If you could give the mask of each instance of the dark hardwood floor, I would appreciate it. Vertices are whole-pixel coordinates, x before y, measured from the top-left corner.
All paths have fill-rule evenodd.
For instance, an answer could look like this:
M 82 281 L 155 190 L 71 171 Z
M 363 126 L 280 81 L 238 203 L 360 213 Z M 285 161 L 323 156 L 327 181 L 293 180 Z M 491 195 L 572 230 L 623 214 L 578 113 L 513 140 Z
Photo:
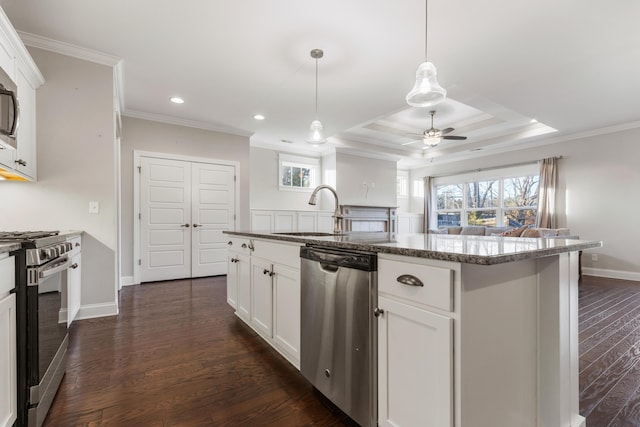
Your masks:
M 640 282 L 583 276 L 579 290 L 579 326 L 580 380 L 580 413 L 587 418 L 587 427 L 640 426 Z
M 353 426 L 352 422 L 310 386 L 301 374 L 235 316 L 226 301 L 226 277 L 221 277 L 163 282 L 127 287 L 120 292 L 120 316 L 83 320 L 73 325 L 67 363 L 67 371 L 44 425 L 49 427 L 94 426 L 142 427 L 195 426 Z
M 96 426 L 160 426 L 354 426 L 353 422 L 313 389 L 293 367 L 234 316 L 226 301 L 226 278 L 221 277 L 163 282 L 127 287 L 120 292 L 120 316 L 79 321 L 73 325 L 66 374 L 45 423 L 47 427 Z M 580 286 L 580 407 L 589 427 L 640 426 L 640 283 L 636 282 L 583 276 Z

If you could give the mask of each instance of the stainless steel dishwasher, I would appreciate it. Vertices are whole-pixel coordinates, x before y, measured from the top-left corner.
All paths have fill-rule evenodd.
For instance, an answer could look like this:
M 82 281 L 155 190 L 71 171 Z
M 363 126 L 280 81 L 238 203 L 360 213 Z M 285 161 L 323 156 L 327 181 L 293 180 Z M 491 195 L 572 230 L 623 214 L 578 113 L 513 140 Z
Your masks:
M 377 305 L 377 256 L 373 253 L 341 250 L 327 247 L 307 246 L 301 248 L 301 372 L 313 385 L 318 390 L 361 426 L 377 426 L 377 361 L 376 357 L 377 337 L 377 323 L 373 313 Z

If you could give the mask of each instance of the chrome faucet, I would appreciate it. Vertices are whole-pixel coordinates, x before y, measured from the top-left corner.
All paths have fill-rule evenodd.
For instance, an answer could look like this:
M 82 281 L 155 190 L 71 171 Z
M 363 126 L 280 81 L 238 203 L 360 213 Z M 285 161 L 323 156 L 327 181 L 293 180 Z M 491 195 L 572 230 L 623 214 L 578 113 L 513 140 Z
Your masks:
M 311 205 L 316 205 L 317 193 L 322 189 L 328 189 L 334 195 L 335 201 L 335 211 L 333 216 L 334 220 L 334 227 L 333 234 L 342 234 L 342 222 L 343 216 L 340 211 L 338 197 L 337 193 L 334 188 L 328 185 L 318 185 L 314 190 L 310 198 L 308 203 Z

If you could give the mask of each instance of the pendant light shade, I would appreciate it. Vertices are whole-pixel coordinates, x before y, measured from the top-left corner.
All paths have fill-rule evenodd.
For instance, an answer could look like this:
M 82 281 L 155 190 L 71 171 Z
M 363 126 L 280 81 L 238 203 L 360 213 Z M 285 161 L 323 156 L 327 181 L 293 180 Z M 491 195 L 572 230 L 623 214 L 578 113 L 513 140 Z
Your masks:
M 414 87 L 406 96 L 406 102 L 410 105 L 416 107 L 426 107 L 435 105 L 443 101 L 446 97 L 446 90 L 440 86 L 437 80 L 437 72 L 435 66 L 430 62 L 424 62 L 418 66 L 416 73 L 416 79 Z
M 437 72 L 435 66 L 427 60 L 427 47 L 428 1 L 425 1 L 425 61 L 420 64 L 416 72 L 416 80 L 413 89 L 406 95 L 406 102 L 410 105 L 416 107 L 427 107 L 435 105 L 443 101 L 446 97 L 446 90 L 440 86 L 437 80 Z
M 326 142 L 323 133 L 323 126 L 319 120 L 315 120 L 311 123 L 309 132 L 306 142 L 313 144 L 321 144 Z
M 320 49 L 313 49 L 311 52 L 311 57 L 315 59 L 315 69 L 316 73 L 315 80 L 315 112 L 316 118 L 311 122 L 309 133 L 306 142 L 310 144 L 317 145 L 326 143 L 327 141 L 323 133 L 323 127 L 317 116 L 318 96 L 318 59 L 323 57 L 323 51 Z

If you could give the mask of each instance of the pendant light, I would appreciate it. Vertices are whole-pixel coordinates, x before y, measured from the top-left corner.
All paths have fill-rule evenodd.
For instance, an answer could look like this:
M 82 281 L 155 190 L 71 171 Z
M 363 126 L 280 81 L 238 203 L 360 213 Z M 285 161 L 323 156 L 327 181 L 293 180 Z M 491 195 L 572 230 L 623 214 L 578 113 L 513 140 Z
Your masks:
M 414 87 L 406 96 L 406 102 L 410 105 L 416 107 L 427 107 L 435 105 L 443 101 L 446 97 L 446 90 L 440 86 L 437 80 L 437 72 L 435 67 L 432 63 L 427 61 L 427 36 L 428 14 L 428 0 L 425 0 L 425 61 L 420 64 L 416 72 L 416 79 Z
M 311 123 L 308 137 L 306 141 L 308 143 L 315 145 L 323 144 L 327 142 L 326 138 L 324 136 L 323 131 L 323 127 L 321 123 L 318 119 L 318 113 L 317 115 L 318 105 L 318 59 L 323 58 L 323 51 L 320 49 L 313 49 L 310 53 L 311 57 L 315 59 L 315 69 L 316 73 L 315 78 L 315 118 Z

